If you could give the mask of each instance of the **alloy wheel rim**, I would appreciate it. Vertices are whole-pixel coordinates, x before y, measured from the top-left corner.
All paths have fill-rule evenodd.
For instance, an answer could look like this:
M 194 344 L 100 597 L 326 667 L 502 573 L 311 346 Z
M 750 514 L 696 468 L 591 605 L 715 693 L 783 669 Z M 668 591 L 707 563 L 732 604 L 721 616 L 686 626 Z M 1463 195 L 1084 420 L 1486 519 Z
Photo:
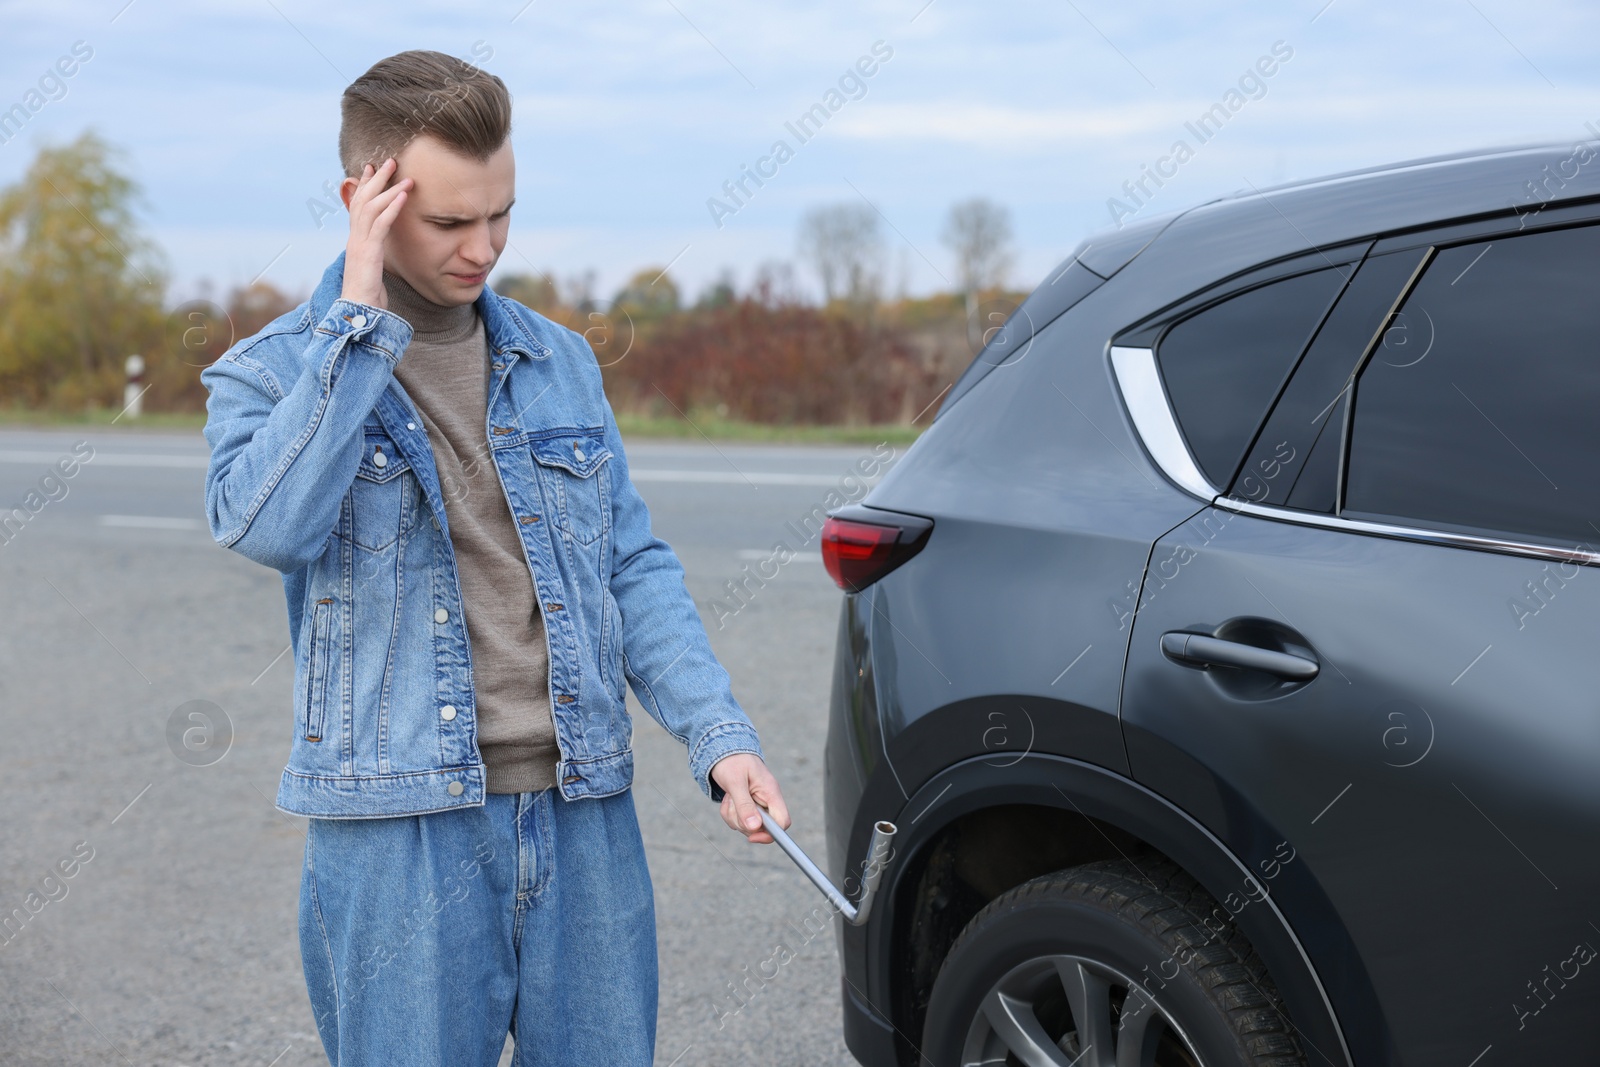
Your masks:
M 1103 962 L 1067 954 L 1054 954 L 1032 958 L 1008 971 L 986 993 L 969 1027 L 960 1060 L 965 1067 L 1203 1067 L 1203 1061 L 1171 1014 L 1142 986 Z

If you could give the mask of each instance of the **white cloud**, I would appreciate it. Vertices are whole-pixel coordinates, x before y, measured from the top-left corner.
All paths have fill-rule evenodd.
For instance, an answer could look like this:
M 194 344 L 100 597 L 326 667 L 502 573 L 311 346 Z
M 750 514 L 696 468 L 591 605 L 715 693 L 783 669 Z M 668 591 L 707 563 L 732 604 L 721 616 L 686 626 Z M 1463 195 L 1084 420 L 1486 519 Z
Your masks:
M 241 284 L 288 244 L 268 276 L 284 287 L 310 286 L 343 243 L 342 211 L 317 230 L 304 206 L 336 172 L 339 97 L 345 83 L 383 56 L 417 46 L 465 56 L 478 40 L 494 49 L 485 65 L 515 93 L 519 199 L 511 239 L 531 263 L 563 275 L 596 268 L 602 291 L 692 245 L 673 271 L 691 293 L 730 266 L 745 280 L 763 258 L 793 258 L 796 223 L 809 205 L 868 194 L 893 223 L 891 260 L 906 258 L 912 290 L 937 288 L 947 260 L 937 237 L 950 202 L 979 193 L 1013 207 L 1019 239 L 1018 280 L 1039 278 L 1085 234 L 1106 225 L 1105 199 L 1170 146 L 1276 39 L 1290 42 L 1296 54 L 1151 203 L 1151 211 L 1172 210 L 1241 188 L 1466 147 L 1580 137 L 1585 119 L 1600 122 L 1600 73 L 1592 61 L 1600 8 L 1574 0 L 1475 0 L 1479 11 L 1455 0 L 1340 0 L 1312 24 L 1324 0 L 1201 6 L 1170 0 L 1134 5 L 1105 0 L 979 6 L 939 0 L 913 21 L 925 0 L 754 5 L 738 0 L 558 4 L 540 0 L 512 21 L 523 0 L 470 0 L 447 9 L 275 0 L 185 0 L 135 3 L 113 22 L 99 0 L 9 6 L 0 46 L 0 100 L 15 100 L 74 39 L 92 40 L 97 56 L 72 80 L 70 95 L 40 112 L 23 140 L 0 147 L 0 185 L 17 179 L 43 137 L 60 142 L 90 124 L 127 150 L 128 170 L 143 184 L 177 277 Z M 722 231 L 711 225 L 704 204 L 880 38 L 895 56 Z M 526 269 L 510 248 L 501 269 Z
M 883 103 L 841 113 L 826 126 L 829 133 L 871 140 L 917 140 L 991 146 L 1027 147 L 1045 143 L 1067 143 L 1090 140 L 1122 140 L 1141 132 L 1162 130 L 1174 124 L 1170 107 L 1153 103 L 1096 107 L 1063 107 L 1040 109 L 989 103 L 931 101 L 927 102 Z

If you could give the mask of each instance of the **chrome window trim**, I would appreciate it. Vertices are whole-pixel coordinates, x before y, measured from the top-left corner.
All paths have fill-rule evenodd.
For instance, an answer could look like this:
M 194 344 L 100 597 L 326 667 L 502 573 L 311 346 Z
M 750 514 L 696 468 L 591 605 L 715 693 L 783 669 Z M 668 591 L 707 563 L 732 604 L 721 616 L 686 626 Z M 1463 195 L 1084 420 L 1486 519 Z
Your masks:
M 1209 503 L 1217 497 L 1219 492 L 1200 471 L 1179 430 L 1176 417 L 1160 378 L 1153 349 L 1112 345 L 1108 351 L 1114 377 L 1135 429 L 1135 433 L 1158 468 L 1179 487 Z
M 1600 552 L 1563 548 L 1492 537 L 1418 528 L 1342 517 L 1261 504 L 1220 494 L 1214 502 L 1217 506 L 1239 513 L 1299 524 L 1448 546 L 1475 549 L 1556 561 L 1600 566 Z

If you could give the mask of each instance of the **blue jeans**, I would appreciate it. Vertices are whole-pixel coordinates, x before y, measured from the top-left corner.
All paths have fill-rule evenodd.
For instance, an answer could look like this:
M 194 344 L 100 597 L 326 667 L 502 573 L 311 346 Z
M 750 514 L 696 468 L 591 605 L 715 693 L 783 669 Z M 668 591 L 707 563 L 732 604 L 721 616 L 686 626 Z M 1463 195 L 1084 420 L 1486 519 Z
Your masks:
M 653 892 L 630 789 L 608 797 L 568 801 L 549 788 L 536 793 L 487 794 L 484 806 L 378 819 L 310 819 L 299 900 L 299 929 L 304 972 L 321 1039 L 333 1067 L 429 1065 L 496 1067 L 509 1030 L 516 1038 L 513 1066 L 651 1065 L 655 1043 L 658 971 Z

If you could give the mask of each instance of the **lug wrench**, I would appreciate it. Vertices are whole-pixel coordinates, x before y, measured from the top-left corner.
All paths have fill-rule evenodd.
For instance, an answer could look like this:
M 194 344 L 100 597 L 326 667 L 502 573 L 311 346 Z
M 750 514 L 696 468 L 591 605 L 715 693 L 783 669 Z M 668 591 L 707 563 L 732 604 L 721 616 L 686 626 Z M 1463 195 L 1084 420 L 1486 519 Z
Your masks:
M 889 858 L 891 842 L 897 828 L 893 822 L 879 821 L 874 824 L 864 862 L 865 869 L 859 901 L 853 905 L 761 806 L 756 804 L 763 826 L 800 869 L 842 914 L 848 924 L 860 926 L 868 920 L 876 893 Z

